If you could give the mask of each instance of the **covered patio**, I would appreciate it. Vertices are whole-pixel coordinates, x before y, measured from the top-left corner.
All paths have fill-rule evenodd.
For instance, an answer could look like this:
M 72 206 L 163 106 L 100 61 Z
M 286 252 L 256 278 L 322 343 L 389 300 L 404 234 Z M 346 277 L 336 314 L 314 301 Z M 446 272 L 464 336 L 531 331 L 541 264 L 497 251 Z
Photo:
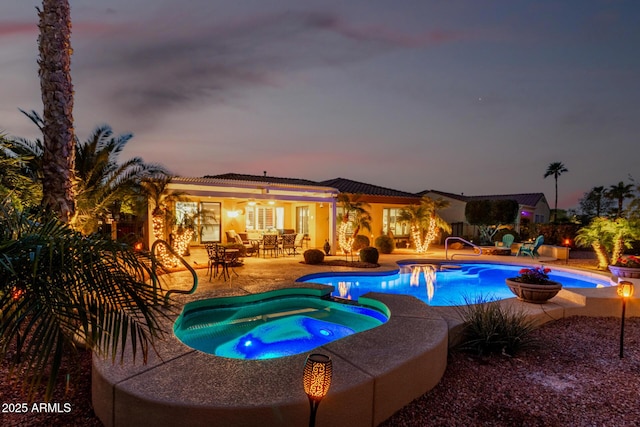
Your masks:
M 338 190 L 334 188 L 320 185 L 312 181 L 287 178 L 233 174 L 197 178 L 174 177 L 167 187 L 167 192 L 180 195 L 180 199 L 171 206 L 177 218 L 196 213 L 197 223 L 191 246 L 197 248 L 207 243 L 234 243 L 228 240 L 228 235 L 241 234 L 255 240 L 261 239 L 264 234 L 273 234 L 294 233 L 303 235 L 302 248 L 321 248 L 327 239 L 330 243 L 336 239 L 336 197 Z M 149 231 L 147 244 L 149 248 L 155 238 Z

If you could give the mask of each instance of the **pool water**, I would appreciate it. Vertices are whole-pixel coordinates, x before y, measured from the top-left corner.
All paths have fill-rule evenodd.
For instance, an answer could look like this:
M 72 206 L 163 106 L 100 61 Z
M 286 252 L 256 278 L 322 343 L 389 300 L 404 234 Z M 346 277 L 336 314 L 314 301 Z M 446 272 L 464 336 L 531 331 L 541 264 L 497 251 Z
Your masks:
M 243 302 L 241 297 L 236 298 L 236 303 L 219 307 L 219 298 L 187 304 L 174 325 L 174 334 L 186 345 L 203 352 L 219 356 L 238 359 L 266 359 L 293 355 L 305 352 L 335 340 L 379 326 L 388 320 L 388 313 L 360 305 L 346 304 L 316 297 L 295 295 L 278 297 L 261 301 Z
M 524 266 L 487 263 L 442 263 L 438 264 L 410 264 L 402 266 L 398 272 L 355 275 L 351 273 L 319 273 L 301 277 L 296 281 L 319 283 L 334 286 L 335 290 L 332 295 L 351 300 L 356 300 L 362 295 L 368 292 L 378 292 L 396 294 L 412 295 L 433 306 L 450 306 L 461 305 L 481 300 L 495 300 L 515 297 L 504 282 L 506 278 L 517 276 L 519 270 Z M 606 277 L 598 278 L 573 272 L 552 270 L 548 278 L 562 283 L 564 288 L 589 288 L 611 286 Z

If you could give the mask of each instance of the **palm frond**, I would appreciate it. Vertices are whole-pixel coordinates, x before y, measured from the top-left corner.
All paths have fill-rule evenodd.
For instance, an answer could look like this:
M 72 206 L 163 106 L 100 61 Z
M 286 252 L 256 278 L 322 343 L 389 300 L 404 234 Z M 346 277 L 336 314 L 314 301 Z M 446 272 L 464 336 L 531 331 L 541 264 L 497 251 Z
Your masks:
M 85 237 L 57 219 L 28 217 L 21 216 L 13 220 L 0 214 L 0 226 L 19 228 L 12 233 L 14 239 L 8 240 L 6 232 L 0 244 L 0 338 L 0 353 L 4 356 L 10 344 L 15 344 L 19 356 L 11 363 L 24 370 L 28 392 L 32 396 L 48 374 L 46 396 L 50 396 L 56 381 L 63 354 L 73 352 L 81 341 L 101 354 L 108 355 L 114 360 L 119 353 L 121 360 L 125 355 L 125 349 L 130 348 L 134 358 L 139 354 L 145 362 L 149 351 L 163 332 L 159 321 L 165 314 L 154 304 L 158 297 L 153 288 L 146 280 L 151 274 L 141 256 L 125 245 L 93 235 Z

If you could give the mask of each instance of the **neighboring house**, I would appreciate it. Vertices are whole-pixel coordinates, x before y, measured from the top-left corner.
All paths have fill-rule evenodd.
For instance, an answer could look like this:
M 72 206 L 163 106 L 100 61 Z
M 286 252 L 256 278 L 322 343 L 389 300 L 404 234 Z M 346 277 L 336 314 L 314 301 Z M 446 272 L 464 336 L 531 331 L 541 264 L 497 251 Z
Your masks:
M 405 223 L 400 223 L 397 219 L 401 210 L 407 205 L 420 203 L 420 196 L 414 194 L 388 188 L 342 178 L 336 178 L 320 182 L 321 185 L 338 189 L 342 193 L 353 195 L 357 194 L 361 195 L 360 201 L 368 203 L 370 207 L 368 210 L 372 217 L 371 226 L 371 231 L 361 230 L 360 234 L 367 235 L 373 244 L 376 237 L 391 232 L 397 241 L 408 241 L 409 237 L 409 226 Z M 338 204 L 338 216 L 343 212 Z
M 199 244 L 206 242 L 226 242 L 226 231 L 256 233 L 277 230 L 291 229 L 306 235 L 308 247 L 321 247 L 327 238 L 332 242 L 335 238 L 335 203 L 338 190 L 308 180 L 276 177 L 238 174 L 230 173 L 199 178 L 174 177 L 168 186 L 168 190 L 185 194 L 186 201 L 177 202 L 174 207 L 178 219 L 185 213 L 205 211 L 206 215 L 201 216 L 199 226 L 192 243 Z
M 417 194 L 421 196 L 427 196 L 433 199 L 442 198 L 450 202 L 450 206 L 439 211 L 440 216 L 453 226 L 451 235 L 456 236 L 474 236 L 477 234 L 474 226 L 472 226 L 466 221 L 465 214 L 466 203 L 471 200 L 516 200 L 519 205 L 519 214 L 514 224 L 514 230 L 522 234 L 528 234 L 529 228 L 531 224 L 542 223 L 548 222 L 550 218 L 550 207 L 543 193 L 533 193 L 493 195 L 468 196 L 433 190 L 427 190 Z

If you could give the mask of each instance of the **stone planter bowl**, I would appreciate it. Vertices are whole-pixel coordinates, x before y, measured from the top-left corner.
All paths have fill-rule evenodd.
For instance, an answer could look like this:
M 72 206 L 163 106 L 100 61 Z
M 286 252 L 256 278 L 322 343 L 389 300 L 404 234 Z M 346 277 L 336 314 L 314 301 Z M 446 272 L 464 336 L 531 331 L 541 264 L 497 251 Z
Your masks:
M 510 290 L 519 299 L 526 302 L 540 304 L 544 303 L 555 296 L 562 288 L 562 284 L 557 282 L 552 282 L 549 284 L 531 284 L 518 282 L 512 279 L 506 279 L 506 283 Z
M 617 277 L 622 278 L 633 278 L 637 279 L 640 278 L 640 268 L 636 268 L 624 267 L 609 265 L 608 267 L 612 274 Z

